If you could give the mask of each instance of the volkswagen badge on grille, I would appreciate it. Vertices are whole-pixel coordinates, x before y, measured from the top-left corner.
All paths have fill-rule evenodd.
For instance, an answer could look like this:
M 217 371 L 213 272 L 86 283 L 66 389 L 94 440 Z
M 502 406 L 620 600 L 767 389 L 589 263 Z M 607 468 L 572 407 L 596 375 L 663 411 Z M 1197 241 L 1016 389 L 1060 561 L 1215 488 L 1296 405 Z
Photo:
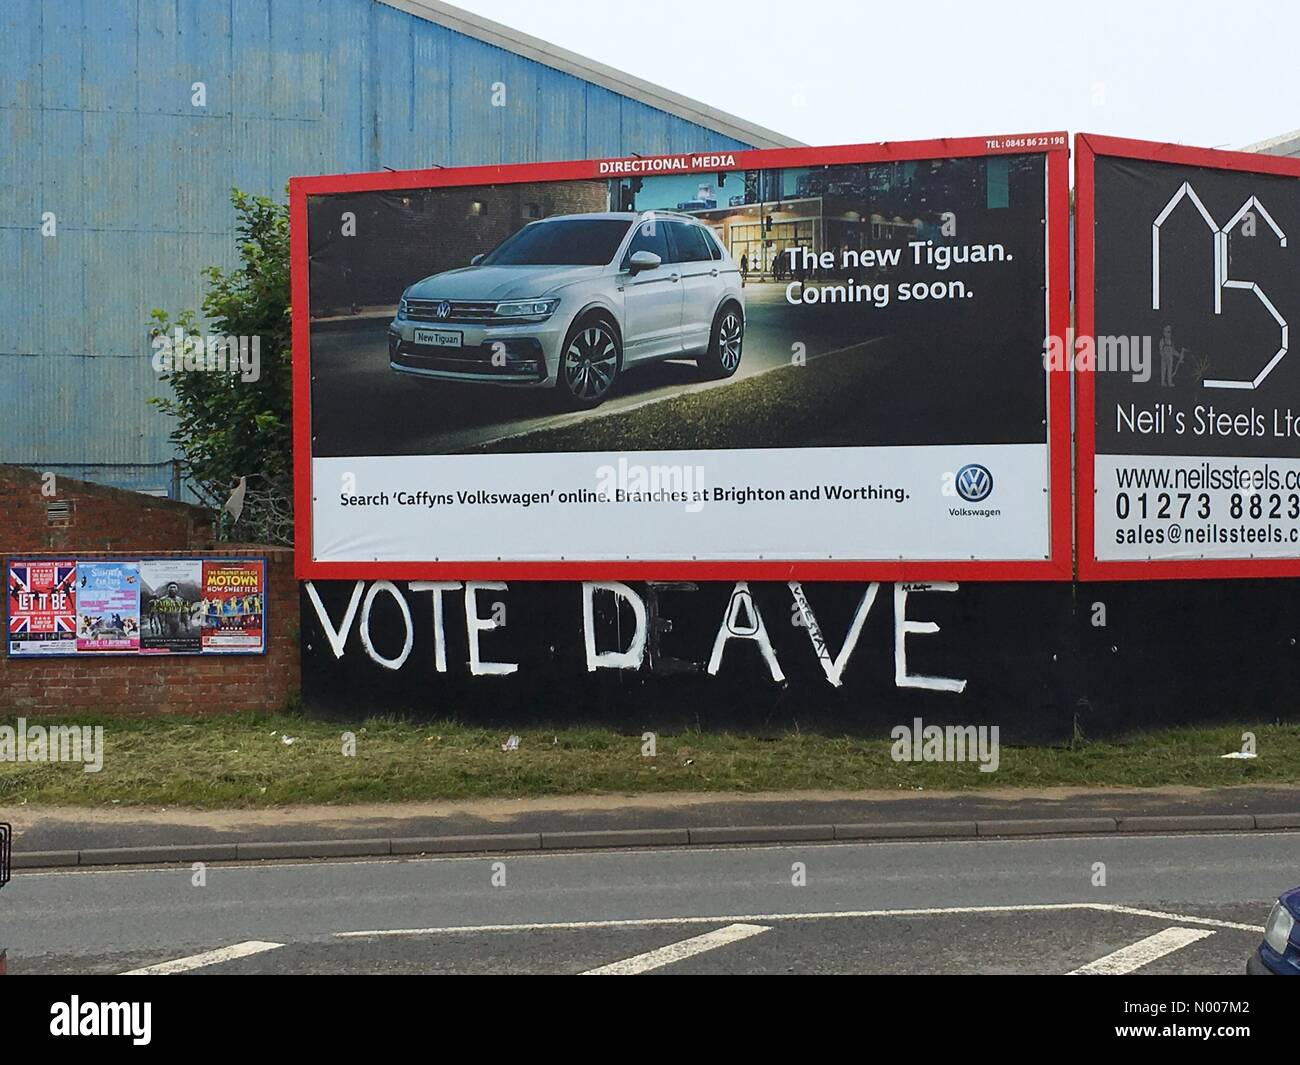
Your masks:
M 447 319 L 451 312 L 451 304 L 447 301 L 444 300 L 437 305 L 436 314 L 439 319 Z

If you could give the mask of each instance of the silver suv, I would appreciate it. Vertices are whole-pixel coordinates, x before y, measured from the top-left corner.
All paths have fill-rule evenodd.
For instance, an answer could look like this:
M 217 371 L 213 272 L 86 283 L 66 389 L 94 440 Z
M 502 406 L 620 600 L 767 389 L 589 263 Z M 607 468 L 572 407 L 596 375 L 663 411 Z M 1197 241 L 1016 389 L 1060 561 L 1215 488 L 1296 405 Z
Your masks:
M 745 315 L 739 269 L 710 229 L 688 215 L 662 212 L 561 215 L 530 223 L 466 267 L 430 276 L 407 288 L 388 332 L 391 369 L 401 373 L 451 380 L 552 388 L 566 406 L 592 408 L 608 397 L 620 373 L 631 366 L 663 359 L 693 357 L 706 377 L 723 379 L 735 373 L 741 360 Z

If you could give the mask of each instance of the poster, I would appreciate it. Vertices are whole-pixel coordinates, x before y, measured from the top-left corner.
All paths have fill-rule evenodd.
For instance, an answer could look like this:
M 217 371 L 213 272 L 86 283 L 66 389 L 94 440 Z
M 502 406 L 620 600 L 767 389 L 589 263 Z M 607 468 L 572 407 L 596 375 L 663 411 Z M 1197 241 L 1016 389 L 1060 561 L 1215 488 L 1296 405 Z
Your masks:
M 201 650 L 202 604 L 202 561 L 195 559 L 159 559 L 140 562 L 141 598 L 141 651 L 148 653 L 192 653 Z
M 236 651 L 261 650 L 264 645 L 264 601 L 266 589 L 263 563 L 259 561 L 206 561 L 202 562 L 201 645 L 204 652 L 218 653 Z
M 267 560 L 259 559 L 154 558 L 122 560 L 10 559 L 6 567 L 7 579 L 5 652 L 12 657 L 114 654 L 176 655 L 199 654 L 264 654 L 266 650 L 265 598 L 267 589 Z
M 138 562 L 91 561 L 78 563 L 76 582 L 76 648 L 78 652 L 134 652 L 140 649 L 140 579 Z
M 10 654 L 70 654 L 76 651 L 76 624 L 75 595 L 76 563 L 72 560 L 11 561 L 8 566 L 7 583 L 8 645 Z
M 1080 253 L 1092 278 L 1088 318 L 1097 358 L 1084 383 L 1093 408 L 1081 438 L 1080 499 L 1090 503 L 1090 525 L 1081 522 L 1081 571 L 1088 575 L 1154 575 L 1132 564 L 1181 564 L 1176 575 L 1265 575 L 1300 561 L 1300 354 L 1293 350 L 1292 324 L 1300 321 L 1300 161 L 1103 139 L 1085 157 L 1093 239 Z
M 671 157 L 501 168 L 497 184 L 458 184 L 455 171 L 361 177 L 296 179 L 292 218 L 308 254 L 295 256 L 295 297 L 311 306 L 295 331 L 296 402 L 303 411 L 296 493 L 311 534 L 298 562 L 299 576 L 457 576 L 555 576 L 617 571 L 755 575 L 764 563 L 787 576 L 908 574 L 1069 575 L 1068 393 L 1041 357 L 1045 336 L 1065 328 L 1065 137 L 1055 136 Z

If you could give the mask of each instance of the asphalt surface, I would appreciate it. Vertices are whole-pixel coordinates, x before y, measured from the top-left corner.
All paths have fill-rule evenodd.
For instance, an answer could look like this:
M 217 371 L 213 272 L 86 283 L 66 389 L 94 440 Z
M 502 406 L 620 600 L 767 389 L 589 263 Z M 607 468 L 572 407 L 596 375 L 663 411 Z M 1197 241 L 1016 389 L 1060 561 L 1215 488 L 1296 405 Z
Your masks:
M 850 316 L 797 317 L 789 313 L 781 285 L 753 284 L 746 288 L 747 325 L 741 365 L 733 377 L 722 382 L 703 380 L 693 360 L 664 361 L 630 369 L 620 377 L 613 395 L 595 411 L 559 412 L 548 390 L 525 390 L 422 379 L 398 374 L 389 368 L 386 317 L 313 324 L 311 343 L 313 425 L 316 436 L 312 452 L 317 456 L 450 453 L 528 431 L 567 425 L 668 397 L 707 388 L 722 387 L 791 363 L 794 343 L 803 343 L 809 358 L 867 339 L 861 322 Z
M 8 947 L 10 973 L 114 973 L 171 962 L 194 973 L 577 973 L 613 966 L 615 971 L 760 973 L 1069 972 L 1090 965 L 1112 972 L 1241 973 L 1274 896 L 1300 881 L 1300 835 L 1256 832 L 1250 834 L 882 843 L 525 854 L 437 859 L 208 866 L 205 885 L 195 887 L 190 867 L 18 873 L 0 898 L 0 943 Z M 1104 863 L 1106 884 L 1097 885 L 1098 863 Z M 182 962 L 213 950 L 229 953 Z

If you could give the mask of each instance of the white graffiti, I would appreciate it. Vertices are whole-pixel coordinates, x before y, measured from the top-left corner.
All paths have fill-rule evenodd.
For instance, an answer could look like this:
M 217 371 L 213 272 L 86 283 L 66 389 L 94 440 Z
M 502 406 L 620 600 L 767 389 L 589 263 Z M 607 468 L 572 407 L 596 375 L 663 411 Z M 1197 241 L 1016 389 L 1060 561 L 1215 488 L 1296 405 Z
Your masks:
M 635 610 L 641 598 L 627 585 L 588 581 L 583 585 L 584 609 L 584 629 L 587 669 L 594 672 L 598 668 L 641 669 L 646 641 L 645 609 Z M 894 634 L 895 686 L 901 688 L 916 688 L 959 693 L 965 690 L 967 680 L 911 673 L 907 663 L 907 637 L 940 632 L 937 622 L 907 619 L 908 596 L 920 592 L 957 592 L 959 585 L 952 582 L 896 584 L 894 591 Z M 746 581 L 735 585 L 716 636 L 706 672 L 717 676 L 727 644 L 732 638 L 755 641 L 774 681 L 784 681 L 784 673 Z M 842 687 L 844 674 L 879 591 L 879 582 L 870 583 L 860 600 L 838 655 L 833 657 L 804 589 L 797 581 L 788 584 L 815 653 L 831 686 Z M 594 615 L 593 597 L 597 591 L 612 592 L 632 605 L 637 623 L 624 652 L 598 650 L 591 619 Z
M 587 670 L 593 672 L 600 668 L 638 669 L 642 664 L 645 654 L 648 625 L 646 607 L 640 596 L 628 586 L 620 582 L 585 582 L 583 588 L 583 628 Z M 628 647 L 622 651 L 596 651 L 594 596 L 596 591 L 606 592 L 628 604 L 633 613 L 636 627 Z
M 506 582 L 470 581 L 464 585 L 464 599 L 467 635 L 469 640 L 469 667 L 471 675 L 507 675 L 518 671 L 518 663 L 488 662 L 482 661 L 479 643 L 480 634 L 505 626 L 494 616 L 482 619 L 477 613 L 477 593 L 481 591 L 507 591 Z
M 366 655 L 375 663 L 387 669 L 398 670 L 404 665 L 413 648 L 414 629 L 408 603 L 397 587 L 388 581 L 377 581 L 365 595 L 359 627 L 359 637 Z M 408 587 L 415 592 L 432 591 L 435 665 L 438 672 L 447 673 L 447 660 L 443 592 L 464 589 L 466 630 L 469 651 L 468 670 L 473 675 L 509 675 L 518 669 L 518 663 L 484 661 L 480 649 L 480 635 L 505 626 L 495 616 L 479 617 L 476 598 L 480 591 L 507 591 L 507 585 L 503 582 L 411 582 Z M 370 630 L 371 605 L 380 591 L 388 592 L 398 604 L 403 623 L 404 637 L 402 649 L 396 657 L 387 658 L 374 647 Z M 365 587 L 365 581 L 356 581 L 342 621 L 337 627 L 333 623 L 312 582 L 307 582 L 305 588 L 335 658 L 342 659 Z
M 414 628 L 409 602 L 396 584 L 377 580 L 367 589 L 364 581 L 356 581 L 341 621 L 335 625 L 311 581 L 304 586 L 335 659 L 343 659 L 350 634 L 356 626 L 362 649 L 371 661 L 387 670 L 401 670 L 413 650 Z M 640 670 L 646 665 L 650 626 L 649 612 L 642 596 L 629 585 L 615 581 L 582 582 L 582 631 L 587 672 L 603 669 Z M 469 674 L 477 676 L 514 674 L 519 663 L 483 660 L 480 636 L 505 626 L 496 615 L 480 616 L 478 596 L 482 591 L 508 592 L 506 582 L 412 581 L 406 586 L 411 593 L 431 592 L 435 670 L 440 673 L 448 672 L 445 594 L 463 590 Z M 959 591 L 955 582 L 895 583 L 893 591 L 893 631 L 894 683 L 896 687 L 962 693 L 967 680 L 910 672 L 907 656 L 907 638 L 938 633 L 941 627 L 934 621 L 908 618 L 909 598 L 919 593 Z M 773 681 L 782 684 L 786 678 L 764 620 L 747 582 L 735 583 L 715 636 L 705 672 L 716 677 L 732 640 L 755 643 Z M 791 581 L 787 585 L 813 651 L 830 685 L 840 687 L 880 590 L 878 581 L 865 586 L 837 655 L 833 653 L 802 584 Z M 403 640 L 400 651 L 389 658 L 375 647 L 371 634 L 371 609 L 381 592 L 394 598 L 402 622 Z M 631 633 L 619 629 L 616 647 L 600 647 L 596 627 L 596 595 L 611 596 L 631 613 Z
M 908 671 L 906 655 L 906 635 L 911 634 L 932 634 L 940 631 L 939 625 L 932 621 L 913 621 L 906 618 L 908 594 L 915 592 L 956 592 L 960 586 L 954 582 L 930 582 L 923 584 L 895 584 L 894 589 L 895 645 L 895 683 L 897 687 L 907 687 L 960 693 L 965 689 L 966 681 L 962 679 L 913 674 Z
M 449 581 L 417 581 L 409 583 L 409 588 L 414 592 L 430 591 L 432 595 L 435 668 L 438 673 L 447 673 L 447 657 L 444 620 L 443 593 L 447 591 L 459 591 L 462 586 L 461 582 Z
M 749 640 L 756 643 L 774 681 L 781 682 L 785 679 L 760 612 L 752 597 L 747 582 L 738 582 L 734 587 L 723 622 L 718 631 L 707 668 L 709 675 L 717 675 L 728 641 L 735 639 Z M 742 611 L 749 620 L 742 625 L 740 620 Z
M 806 630 L 829 683 L 836 687 L 842 686 L 843 672 L 855 648 L 863 626 L 876 597 L 879 587 L 878 582 L 871 582 L 860 601 L 838 656 L 832 657 L 807 597 L 799 583 L 789 582 L 790 589 Z
M 361 640 L 368 655 L 379 664 L 391 670 L 399 670 L 410 655 L 413 644 L 413 629 L 411 615 L 405 599 L 395 585 L 388 581 L 377 581 L 371 587 L 364 598 L 360 631 Z M 405 637 L 402 649 L 397 657 L 390 659 L 383 656 L 374 648 L 370 636 L 370 615 L 373 602 L 380 591 L 388 593 L 397 604 L 403 617 Z

